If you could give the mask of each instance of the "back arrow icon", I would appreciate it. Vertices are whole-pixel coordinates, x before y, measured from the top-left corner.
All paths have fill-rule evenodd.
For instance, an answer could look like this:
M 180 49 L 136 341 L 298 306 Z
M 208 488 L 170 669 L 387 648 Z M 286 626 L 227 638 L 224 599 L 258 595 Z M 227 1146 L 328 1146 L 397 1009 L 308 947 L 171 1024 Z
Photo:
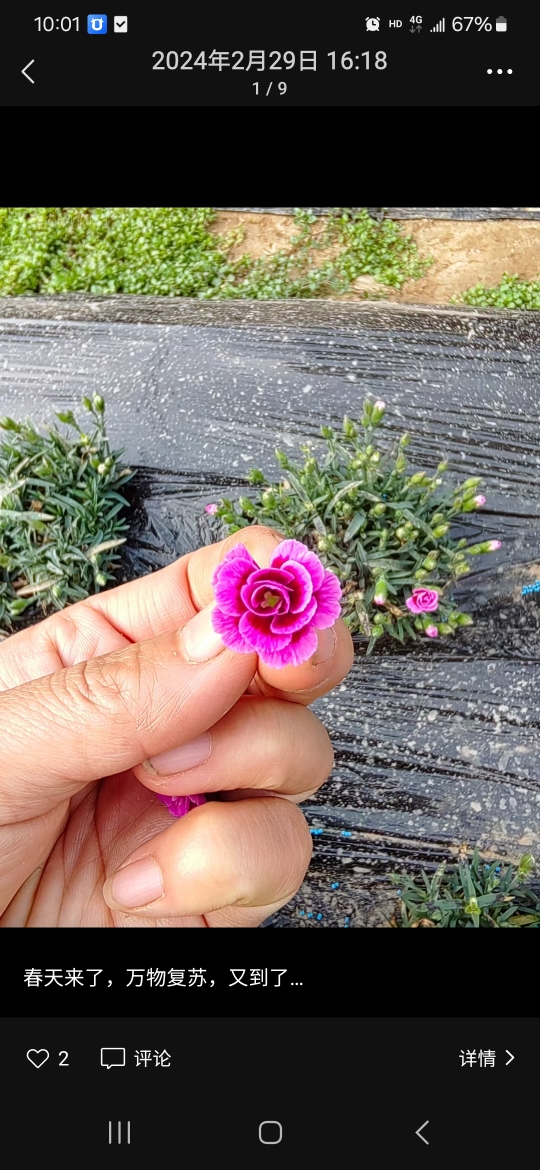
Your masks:
M 21 71 L 24 76 L 33 84 L 34 84 L 34 80 L 30 77 L 28 73 L 26 72 L 34 62 L 33 58 Z
M 507 1067 L 512 1061 L 513 1061 L 514 1057 L 509 1050 L 505 1050 L 508 1055 L 510 1059 L 506 1062 L 505 1061 Z
M 429 1121 L 426 1121 L 415 1131 L 416 1135 L 420 1137 L 420 1138 L 425 1144 L 429 1144 L 428 1140 L 422 1135 L 421 1130 L 423 1130 L 428 1123 L 429 1125 Z

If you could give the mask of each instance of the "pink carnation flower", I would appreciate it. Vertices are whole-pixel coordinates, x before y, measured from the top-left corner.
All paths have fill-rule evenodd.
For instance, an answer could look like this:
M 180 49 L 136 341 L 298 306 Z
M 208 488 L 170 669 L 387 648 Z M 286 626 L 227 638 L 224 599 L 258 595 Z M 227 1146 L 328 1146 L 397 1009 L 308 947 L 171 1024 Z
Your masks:
M 406 604 L 411 613 L 417 614 L 434 611 L 438 608 L 439 602 L 438 593 L 433 590 L 422 588 L 415 588 L 412 592 L 412 596 L 406 599 Z
M 492 540 L 489 542 L 490 550 L 491 551 L 495 551 L 501 547 L 503 543 L 499 540 Z
M 209 513 L 210 514 L 216 514 L 218 510 L 218 505 L 214 503 L 212 503 L 205 506 L 205 512 Z
M 479 494 L 474 497 L 474 501 L 477 506 L 482 506 L 484 505 L 486 501 L 486 497 L 483 495 Z
M 170 795 L 156 794 L 161 802 L 166 805 L 172 816 L 179 817 L 184 815 L 189 811 L 191 806 L 196 806 L 204 804 L 207 800 L 203 794 L 186 796 L 182 795 Z
M 275 547 L 269 567 L 260 568 L 244 545 L 238 544 L 230 550 L 215 571 L 212 582 L 217 605 L 212 612 L 212 627 L 221 637 L 226 646 L 242 653 L 256 652 L 264 663 L 272 667 L 296 666 L 307 660 L 315 653 L 318 644 L 317 631 L 332 626 L 340 614 L 341 587 L 335 574 L 325 569 L 317 555 L 295 539 L 287 539 Z
M 425 629 L 425 633 L 429 638 L 434 638 L 438 636 L 438 628 L 434 625 L 428 625 Z

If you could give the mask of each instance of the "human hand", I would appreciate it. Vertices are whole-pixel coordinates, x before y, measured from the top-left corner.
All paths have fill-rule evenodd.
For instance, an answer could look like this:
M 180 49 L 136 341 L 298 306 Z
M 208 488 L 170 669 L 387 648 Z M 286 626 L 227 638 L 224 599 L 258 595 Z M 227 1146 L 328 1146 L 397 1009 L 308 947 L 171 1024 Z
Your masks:
M 270 669 L 254 655 L 227 650 L 210 626 L 213 570 L 233 544 L 244 543 L 261 566 L 267 565 L 280 536 L 273 530 L 255 526 L 185 556 L 163 570 L 75 604 L 0 643 L 0 926 L 256 926 L 291 899 L 303 879 L 311 854 L 311 836 L 296 803 L 315 793 L 332 769 L 333 754 L 328 734 L 307 705 L 342 681 L 353 663 L 352 640 L 341 619 L 331 630 L 320 631 L 317 655 L 301 666 Z M 220 793 L 174 822 L 154 794 Z

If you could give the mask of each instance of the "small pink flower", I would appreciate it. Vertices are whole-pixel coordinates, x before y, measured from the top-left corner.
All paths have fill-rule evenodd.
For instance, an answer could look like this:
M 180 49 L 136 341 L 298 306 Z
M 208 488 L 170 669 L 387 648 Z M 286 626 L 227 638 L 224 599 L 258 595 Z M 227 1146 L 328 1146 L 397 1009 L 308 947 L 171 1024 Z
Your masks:
M 498 540 L 491 540 L 489 543 L 489 549 L 490 551 L 494 551 L 498 549 L 502 546 L 502 542 Z
M 172 816 L 179 817 L 183 816 L 190 811 L 191 806 L 203 805 L 206 801 L 205 795 L 191 795 L 187 796 L 181 795 L 164 795 L 158 793 L 157 796 L 160 801 L 166 805 Z
M 216 514 L 218 510 L 218 505 L 214 503 L 212 503 L 205 506 L 205 512 L 209 513 L 210 514 Z
M 477 506 L 481 506 L 485 504 L 486 500 L 486 497 L 480 494 L 474 497 L 474 501 Z
M 257 653 L 263 662 L 272 667 L 296 666 L 313 656 L 318 646 L 317 631 L 332 626 L 340 614 L 341 587 L 335 574 L 325 569 L 317 555 L 295 539 L 287 539 L 276 546 L 268 567 L 260 568 L 244 545 L 234 545 L 214 572 L 212 583 L 217 604 L 212 613 L 212 626 L 227 646 L 241 653 Z
M 428 625 L 425 629 L 425 633 L 427 637 L 433 638 L 438 637 L 438 628 L 434 625 Z
M 373 599 L 374 604 L 381 606 L 385 604 L 387 598 L 383 595 L 379 594 L 380 595 L 375 595 Z
M 411 613 L 416 614 L 435 611 L 438 607 L 439 601 L 438 593 L 434 590 L 422 588 L 417 588 L 412 590 L 412 596 L 406 599 L 406 604 Z

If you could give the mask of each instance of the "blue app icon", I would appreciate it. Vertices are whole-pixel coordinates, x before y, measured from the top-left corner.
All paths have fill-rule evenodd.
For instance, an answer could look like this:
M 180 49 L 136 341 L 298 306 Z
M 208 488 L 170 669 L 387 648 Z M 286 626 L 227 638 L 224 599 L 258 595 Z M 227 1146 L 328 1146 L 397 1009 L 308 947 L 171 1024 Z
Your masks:
M 105 34 L 107 31 L 107 15 L 99 15 L 93 14 L 87 16 L 87 30 L 89 34 Z

